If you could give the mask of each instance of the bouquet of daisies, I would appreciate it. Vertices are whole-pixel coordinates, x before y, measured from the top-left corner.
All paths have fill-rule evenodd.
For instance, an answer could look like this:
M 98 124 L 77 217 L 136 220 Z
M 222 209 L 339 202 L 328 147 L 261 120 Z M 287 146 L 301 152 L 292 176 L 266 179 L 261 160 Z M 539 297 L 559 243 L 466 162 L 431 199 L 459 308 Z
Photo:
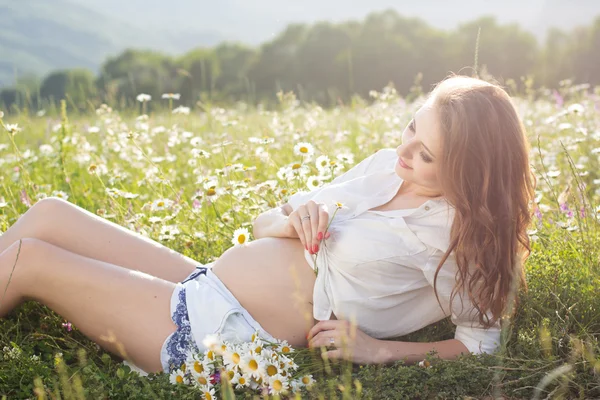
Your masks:
M 204 398 L 209 399 L 215 398 L 215 392 L 220 392 L 225 379 L 232 388 L 239 389 L 249 388 L 263 394 L 277 394 L 284 395 L 297 392 L 303 387 L 311 387 L 315 382 L 312 375 L 297 374 L 298 366 L 290 356 L 295 351 L 285 340 L 272 342 L 262 339 L 255 331 L 251 342 L 233 343 L 222 340 L 220 335 L 209 335 L 203 342 L 207 349 L 203 353 L 189 352 L 185 363 L 178 369 L 173 371 L 170 376 L 171 383 L 178 384 L 192 385 L 202 390 Z

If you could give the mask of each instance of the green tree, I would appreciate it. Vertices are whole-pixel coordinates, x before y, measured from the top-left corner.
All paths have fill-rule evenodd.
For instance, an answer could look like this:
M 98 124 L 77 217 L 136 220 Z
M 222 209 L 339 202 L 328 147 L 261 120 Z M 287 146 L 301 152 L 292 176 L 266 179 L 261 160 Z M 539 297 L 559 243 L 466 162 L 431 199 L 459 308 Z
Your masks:
M 85 109 L 87 106 L 87 101 L 96 98 L 97 92 L 95 84 L 95 76 L 91 71 L 84 69 L 73 69 L 71 70 L 59 71 L 52 73 L 43 80 L 40 90 L 40 94 L 42 98 L 57 102 L 64 99 L 68 99 L 71 104 L 80 109 Z

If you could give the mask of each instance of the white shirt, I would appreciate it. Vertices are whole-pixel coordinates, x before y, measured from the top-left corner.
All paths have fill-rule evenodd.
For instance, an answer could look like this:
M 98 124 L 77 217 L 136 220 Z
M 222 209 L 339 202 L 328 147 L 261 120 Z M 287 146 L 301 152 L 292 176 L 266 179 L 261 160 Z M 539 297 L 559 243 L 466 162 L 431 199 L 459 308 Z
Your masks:
M 306 259 L 311 267 L 318 270 L 313 296 L 313 313 L 316 320 L 329 320 L 333 311 L 338 319 L 354 320 L 362 331 L 376 338 L 392 338 L 405 335 L 450 316 L 456 327 L 455 338 L 463 343 L 471 353 L 493 352 L 500 343 L 500 323 L 488 329 L 483 328 L 475 315 L 475 309 L 465 292 L 456 294 L 450 311 L 450 294 L 456 283 L 457 268 L 453 252 L 440 270 L 436 285 L 442 309 L 437 301 L 433 287 L 435 270 L 449 246 L 449 235 L 455 209 L 443 198 L 429 200 L 418 208 L 388 211 L 369 210 L 386 203 L 396 195 L 403 181 L 395 172 L 397 157 L 395 149 L 381 149 L 326 185 L 310 192 L 298 192 L 289 197 L 288 202 L 294 210 L 311 199 L 327 205 L 331 223 L 329 227 L 330 237 L 320 242 L 317 256 L 305 251 Z M 346 208 L 338 210 L 333 219 L 336 201 L 342 203 Z

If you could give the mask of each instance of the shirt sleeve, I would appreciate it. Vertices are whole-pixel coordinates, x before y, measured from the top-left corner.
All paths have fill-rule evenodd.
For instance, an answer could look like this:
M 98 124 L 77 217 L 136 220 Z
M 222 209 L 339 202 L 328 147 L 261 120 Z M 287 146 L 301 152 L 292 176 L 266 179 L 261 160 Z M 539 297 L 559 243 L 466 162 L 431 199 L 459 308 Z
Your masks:
M 364 175 L 373 170 L 376 166 L 378 164 L 376 159 L 380 158 L 386 150 L 389 151 L 394 149 L 381 149 L 367 157 L 344 173 L 338 176 L 330 182 L 320 187 L 309 192 L 304 191 L 300 191 L 294 194 L 289 197 L 287 203 L 291 205 L 292 209 L 296 210 L 299 206 L 304 204 L 326 187 L 342 183 Z
M 453 256 L 451 255 L 445 262 L 438 275 L 436 286 L 440 301 L 445 308 L 444 313 L 451 312 L 451 322 L 456 325 L 455 338 L 464 344 L 467 349 L 472 353 L 476 354 L 485 353 L 492 353 L 499 347 L 500 341 L 501 328 L 499 322 L 489 328 L 485 328 L 480 324 L 478 316 L 476 314 L 476 309 L 470 300 L 466 292 L 457 292 L 453 299 L 451 311 L 449 302 L 451 292 L 456 282 L 456 275 L 457 267 Z M 426 278 L 433 288 L 435 272 L 444 254 L 441 250 L 436 249 L 429 258 L 424 269 L 424 273 Z M 486 315 L 491 318 L 491 312 Z

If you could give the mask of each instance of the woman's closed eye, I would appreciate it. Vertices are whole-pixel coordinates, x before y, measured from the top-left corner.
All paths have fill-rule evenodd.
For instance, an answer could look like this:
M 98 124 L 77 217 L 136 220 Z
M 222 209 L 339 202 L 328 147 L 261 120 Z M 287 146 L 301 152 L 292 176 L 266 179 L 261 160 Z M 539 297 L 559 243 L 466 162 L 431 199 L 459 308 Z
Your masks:
M 423 161 L 427 163 L 431 163 L 433 161 L 431 157 L 429 157 L 423 150 L 422 152 L 421 150 L 420 155 Z M 414 118 L 409 124 L 408 129 L 414 133 L 412 134 L 416 133 L 415 131 L 415 127 Z

